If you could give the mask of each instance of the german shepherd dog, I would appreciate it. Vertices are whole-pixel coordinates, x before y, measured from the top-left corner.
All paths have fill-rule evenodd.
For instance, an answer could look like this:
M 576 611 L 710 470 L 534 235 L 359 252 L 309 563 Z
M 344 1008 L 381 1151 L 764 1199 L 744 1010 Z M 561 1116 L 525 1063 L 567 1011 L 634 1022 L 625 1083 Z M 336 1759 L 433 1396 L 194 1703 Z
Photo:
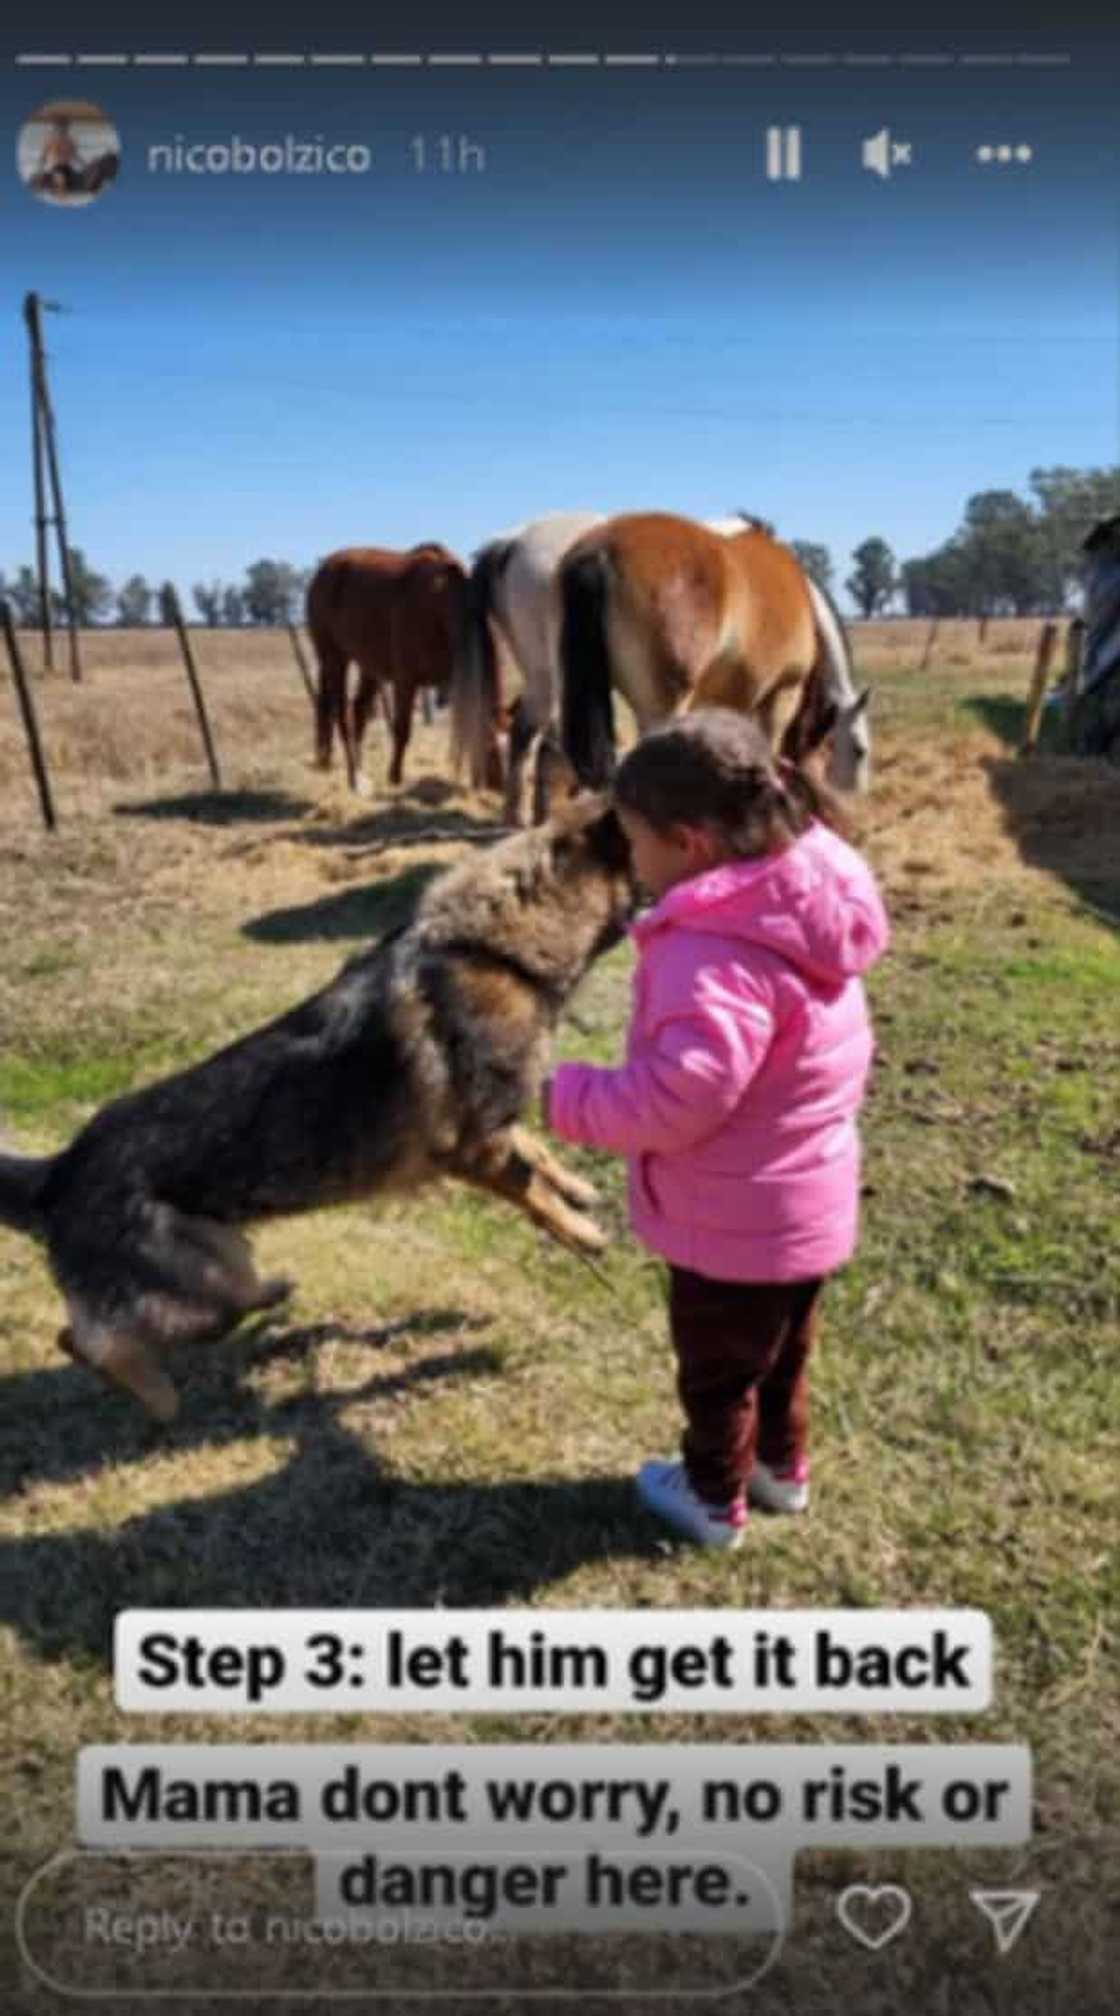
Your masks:
M 543 828 L 504 840 L 440 875 L 424 893 L 412 922 L 354 959 L 319 993 L 198 1065 L 109 1104 L 58 1154 L 40 1159 L 0 1155 L 0 1222 L 40 1237 L 69 1313 L 59 1346 L 137 1396 L 156 1420 L 172 1420 L 179 1403 L 160 1346 L 219 1339 L 250 1312 L 274 1307 L 292 1291 L 289 1281 L 259 1278 L 240 1226 L 255 1220 L 344 1203 L 451 1175 L 510 1201 L 565 1245 L 592 1254 L 607 1242 L 590 1213 L 597 1195 L 516 1124 L 539 1090 L 552 1030 L 568 998 L 595 957 L 621 938 L 637 903 L 626 837 L 604 797 L 583 797 Z

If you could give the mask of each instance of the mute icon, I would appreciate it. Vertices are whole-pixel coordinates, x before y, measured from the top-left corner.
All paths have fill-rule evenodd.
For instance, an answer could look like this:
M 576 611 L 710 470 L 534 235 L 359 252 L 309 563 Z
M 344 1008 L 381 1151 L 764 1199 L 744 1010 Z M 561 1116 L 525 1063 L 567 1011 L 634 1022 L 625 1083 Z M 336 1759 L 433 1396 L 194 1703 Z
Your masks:
M 971 1890 L 969 1894 L 972 1902 L 988 1920 L 992 1928 L 998 1953 L 1001 1957 L 1009 1953 L 1017 1942 L 1040 1900 L 1041 1892 L 1033 1890 Z
M 861 156 L 863 166 L 883 179 L 889 179 L 894 168 L 911 166 L 913 159 L 913 143 L 893 138 L 889 129 L 884 127 L 877 133 L 864 139 L 862 143 Z

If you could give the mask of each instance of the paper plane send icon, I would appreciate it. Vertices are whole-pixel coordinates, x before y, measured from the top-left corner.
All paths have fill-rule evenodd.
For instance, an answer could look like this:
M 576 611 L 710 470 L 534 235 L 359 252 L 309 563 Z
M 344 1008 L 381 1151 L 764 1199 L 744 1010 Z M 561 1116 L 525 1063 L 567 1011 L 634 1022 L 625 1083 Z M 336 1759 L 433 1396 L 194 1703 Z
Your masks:
M 1018 1940 L 1040 1899 L 1041 1892 L 1032 1890 L 973 1890 L 969 1893 L 972 1901 L 991 1924 L 998 1952 L 1002 1956 L 1010 1952 Z

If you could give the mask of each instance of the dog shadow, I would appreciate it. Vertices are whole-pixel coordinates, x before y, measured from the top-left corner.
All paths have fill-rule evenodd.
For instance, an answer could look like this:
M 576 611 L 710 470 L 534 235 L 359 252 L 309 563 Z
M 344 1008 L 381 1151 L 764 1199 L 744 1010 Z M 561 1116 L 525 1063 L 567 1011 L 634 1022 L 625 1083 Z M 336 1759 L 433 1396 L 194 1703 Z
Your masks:
M 298 1416 L 303 1395 L 265 1406 L 246 1380 L 253 1372 L 280 1361 L 311 1363 L 318 1348 L 333 1343 L 354 1343 L 375 1351 L 403 1341 L 479 1329 L 484 1321 L 454 1309 L 436 1309 L 361 1330 L 333 1321 L 281 1328 L 268 1316 L 244 1322 L 232 1336 L 212 1346 L 185 1347 L 169 1363 L 180 1387 L 180 1411 L 171 1427 L 153 1425 L 132 1398 L 107 1390 L 90 1370 L 60 1355 L 53 1365 L 0 1378 L 0 1502 L 42 1482 L 66 1483 L 98 1471 L 141 1463 L 157 1451 L 216 1450 L 254 1434 L 287 1433 L 291 1417 Z M 315 1397 L 322 1416 L 359 1401 L 389 1400 L 451 1375 L 471 1376 L 499 1371 L 500 1359 L 484 1346 L 421 1359 L 397 1372 L 376 1374 L 354 1391 Z
M 11 1494 L 90 1475 L 93 1502 L 103 1501 L 97 1483 L 159 1451 L 212 1450 L 254 1436 L 291 1445 L 284 1468 L 212 1493 L 194 1492 L 104 1528 L 75 1528 L 0 1541 L 0 1617 L 41 1660 L 71 1659 L 108 1669 L 115 1612 L 129 1607 L 490 1607 L 531 1602 L 538 1592 L 599 1559 L 658 1557 L 659 1539 L 636 1506 L 629 1479 L 473 1481 L 400 1478 L 343 1417 L 358 1404 L 375 1409 L 449 1379 L 499 1370 L 498 1356 L 484 1346 L 438 1354 L 339 1392 L 303 1391 L 267 1405 L 240 1383 L 236 1362 L 193 1378 L 180 1417 L 170 1430 L 152 1431 L 129 1403 L 101 1395 L 84 1369 L 67 1366 L 10 1377 L 0 1384 L 0 1488 Z M 455 1311 L 434 1311 L 422 1318 L 357 1333 L 326 1323 L 250 1338 L 247 1365 L 302 1358 L 319 1343 L 340 1339 L 383 1345 L 401 1332 L 463 1330 L 464 1318 Z

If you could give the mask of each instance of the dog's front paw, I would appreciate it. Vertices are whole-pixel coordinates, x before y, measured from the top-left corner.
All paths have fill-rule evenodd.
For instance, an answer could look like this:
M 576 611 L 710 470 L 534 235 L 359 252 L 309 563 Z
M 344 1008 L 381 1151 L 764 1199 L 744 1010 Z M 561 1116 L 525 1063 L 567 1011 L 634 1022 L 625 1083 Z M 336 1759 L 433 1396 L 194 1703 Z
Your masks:
M 566 1213 L 565 1225 L 571 1243 L 576 1251 L 597 1255 L 605 1251 L 609 1244 L 609 1236 L 595 1220 L 581 1212 Z
M 590 1211 L 602 1201 L 599 1191 L 587 1180 L 571 1172 L 565 1168 L 561 1177 L 554 1178 L 555 1185 L 569 1202 L 583 1210 Z

